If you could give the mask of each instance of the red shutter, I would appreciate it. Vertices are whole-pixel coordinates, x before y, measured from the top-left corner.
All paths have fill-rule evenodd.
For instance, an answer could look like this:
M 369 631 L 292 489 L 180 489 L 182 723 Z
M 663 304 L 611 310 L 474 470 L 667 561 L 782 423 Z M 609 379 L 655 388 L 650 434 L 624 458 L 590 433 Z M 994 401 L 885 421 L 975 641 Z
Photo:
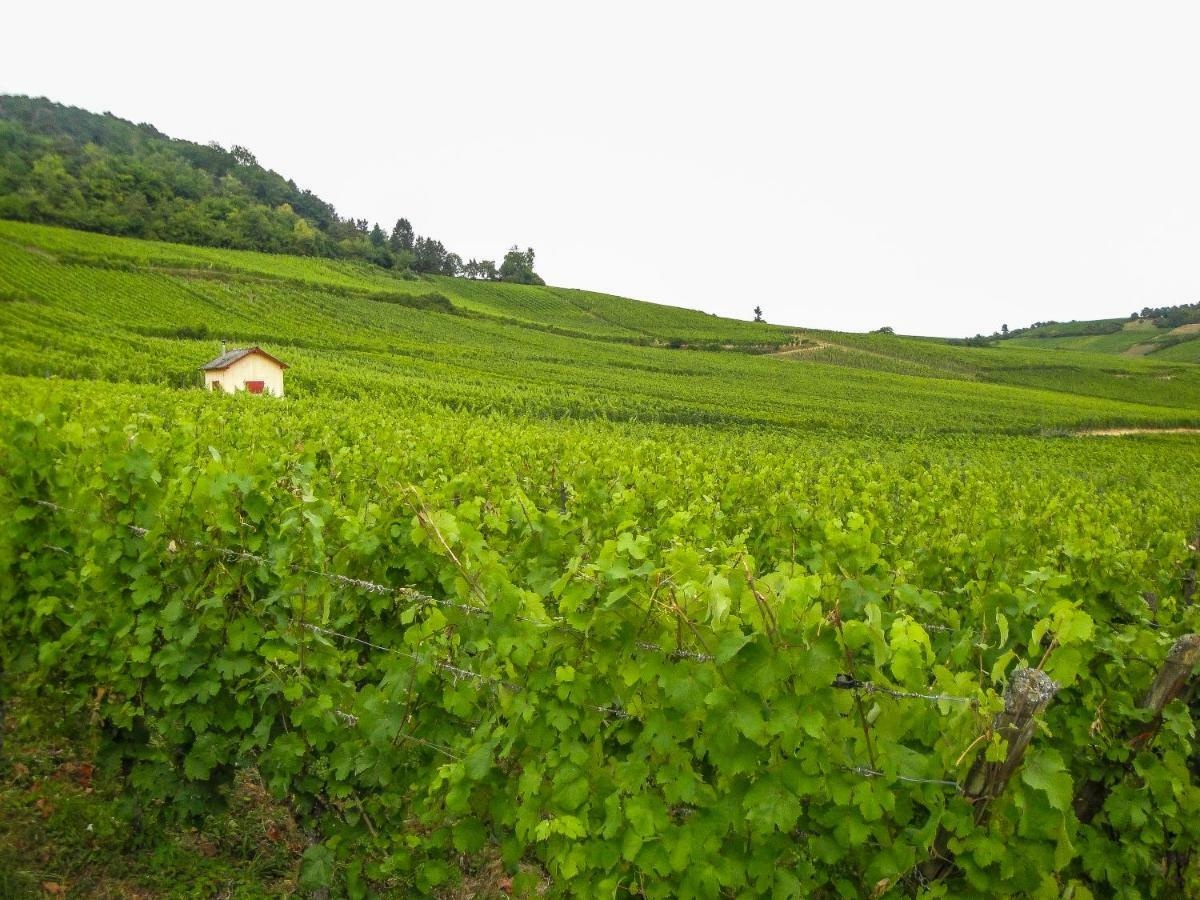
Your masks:
M 245 386 L 248 391 L 253 394 L 259 394 L 263 393 L 264 387 L 264 381 L 259 380 L 257 381 L 246 381 Z

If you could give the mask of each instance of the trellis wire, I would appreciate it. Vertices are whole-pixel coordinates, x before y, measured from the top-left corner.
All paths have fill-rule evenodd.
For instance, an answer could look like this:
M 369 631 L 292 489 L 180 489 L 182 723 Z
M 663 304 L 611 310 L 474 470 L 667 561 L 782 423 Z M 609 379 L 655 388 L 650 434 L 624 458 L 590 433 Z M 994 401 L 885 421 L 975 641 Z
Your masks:
M 838 674 L 830 686 L 836 689 L 860 691 L 870 694 L 878 693 L 897 699 L 918 699 L 933 702 L 954 702 L 972 704 L 978 703 L 976 698 L 956 695 L 900 691 L 880 686 L 872 682 L 859 680 L 845 674 Z
M 416 743 L 434 750 L 456 761 L 461 761 L 462 757 L 456 754 L 447 747 L 402 731 L 397 735 L 397 739 Z M 333 715 L 347 727 L 356 727 L 359 721 L 359 717 L 339 709 L 333 709 Z
M 519 685 L 494 678 L 424 655 L 379 644 L 309 623 L 294 623 L 319 635 L 345 640 L 376 650 L 396 655 L 446 671 L 456 680 L 465 679 L 518 692 L 524 689 Z M 375 594 L 390 594 L 458 609 L 469 614 L 492 616 L 488 609 L 437 598 L 409 586 L 393 587 L 343 575 L 312 570 L 296 570 L 340 584 Z M 976 703 L 975 698 L 950 695 L 899 691 L 840 676 L 830 685 L 835 688 L 863 690 L 868 693 L 880 693 L 898 699 L 919 699 L 934 702 Z M 214 550 L 227 559 L 269 565 L 267 558 L 249 552 L 193 541 L 180 541 L 196 548 Z M 671 658 L 714 663 L 714 656 L 678 648 L 671 651 L 651 642 L 636 642 L 638 649 L 661 653 Z M 401 733 L 397 738 L 426 747 L 457 761 L 462 758 L 446 747 L 411 734 Z M 894 779 L 908 783 L 936 785 L 962 790 L 957 781 L 921 778 L 897 774 Z M 845 766 L 843 770 L 865 778 L 887 777 L 885 772 L 862 766 Z M 588 708 L 619 718 L 629 718 L 629 712 L 617 706 L 584 705 Z M 357 727 L 359 716 L 336 708 L 332 714 L 346 727 Z M 75 510 L 50 501 L 35 499 L 34 503 L 58 511 L 71 512 Z M 125 527 L 133 534 L 144 539 L 150 532 L 146 528 L 130 524 Z M 517 617 L 524 621 L 543 627 L 557 627 L 561 620 L 545 622 Z M 51 551 L 69 555 L 69 551 L 55 545 L 44 545 Z M 953 631 L 945 626 L 923 626 L 930 630 Z
M 443 598 L 438 598 L 410 586 L 394 587 L 348 576 L 316 570 L 296 568 L 295 571 L 375 594 L 391 594 L 423 603 L 431 603 L 445 607 L 457 609 L 468 614 L 490 616 L 492 611 L 479 607 Z M 225 559 L 252 562 L 262 565 L 269 565 L 271 560 L 242 549 L 232 549 L 200 541 L 170 538 L 172 544 L 181 543 L 200 549 L 214 550 Z M 35 499 L 34 503 L 59 511 L 71 512 L 75 510 L 50 501 Z M 150 530 L 136 525 L 126 525 L 127 530 L 139 537 L 146 537 Z M 523 621 L 543 627 L 553 627 L 555 622 L 546 622 L 518 617 Z M 46 546 L 51 549 L 60 549 Z
M 467 678 L 504 687 L 515 692 L 521 690 L 520 686 L 505 681 L 480 674 L 428 656 L 381 645 L 310 623 L 297 622 L 296 624 L 318 634 L 353 642 L 380 651 L 390 653 L 439 668 L 450 673 L 456 678 Z
M 927 784 L 952 787 L 961 792 L 961 785 L 955 781 L 921 778 L 897 774 L 893 776 L 896 780 L 918 784 Z M 863 766 L 846 766 L 844 770 L 860 776 L 868 778 L 887 777 L 885 772 Z
M 703 662 L 710 662 L 715 661 L 715 657 L 711 655 L 682 649 L 667 650 L 656 644 L 645 642 L 638 642 L 634 645 L 639 649 L 661 653 L 672 658 L 693 660 Z
M 394 654 L 433 666 L 448 672 L 456 678 L 468 678 L 484 683 L 488 683 L 500 686 L 514 692 L 519 692 L 523 690 L 522 686 L 513 683 L 483 675 L 447 662 L 407 651 L 388 647 L 318 626 L 310 623 L 295 622 L 293 623 L 316 633 L 349 641 L 380 651 Z M 630 713 L 619 707 L 611 706 L 607 707 L 584 704 L 587 708 L 613 715 L 619 718 L 628 718 Z
M 491 611 L 485 608 L 433 596 L 410 586 L 393 587 L 350 576 L 307 569 L 296 569 L 302 573 L 325 579 L 334 583 L 377 594 L 390 594 L 417 601 L 459 610 L 470 615 L 492 616 Z M 976 703 L 975 698 L 943 694 L 897 691 L 867 682 L 841 683 L 839 675 L 832 687 L 861 689 L 869 693 L 879 693 L 898 699 L 917 699 L 934 702 Z M 326 634 L 362 643 L 375 649 L 393 653 L 431 664 L 462 677 L 499 683 L 511 689 L 520 689 L 514 685 L 494 679 L 436 660 L 428 659 L 412 653 L 372 644 L 353 637 L 325 630 Z M 269 565 L 270 560 L 245 550 L 229 548 L 181 538 L 179 542 L 201 549 L 215 550 L 226 559 Z M 638 641 L 635 646 L 639 649 L 663 654 L 669 658 L 702 662 L 716 662 L 713 655 L 680 648 L 669 650 L 651 642 Z M 563 627 L 561 618 L 548 622 L 517 616 L 518 620 L 541 627 Z M 58 511 L 71 512 L 75 510 L 47 500 L 33 499 L 34 503 Z M 624 718 L 629 713 L 617 707 L 592 707 L 598 710 Z M 137 537 L 146 537 L 150 530 L 133 524 L 124 526 Z M 63 548 L 46 544 L 47 549 L 70 555 Z M 946 626 L 923 626 L 931 630 L 953 631 Z M 177 539 L 171 538 L 171 545 L 177 544 Z
M 880 693 L 896 699 L 918 699 L 933 702 L 952 702 L 973 704 L 977 702 L 976 698 L 944 694 L 930 694 L 915 692 L 898 691 L 882 687 L 867 681 L 864 688 L 867 693 Z
M 423 603 L 432 603 L 443 607 L 455 609 L 471 615 L 490 617 L 494 614 L 486 608 L 435 597 L 410 586 L 393 587 L 349 576 L 306 569 L 296 569 L 301 573 L 316 576 L 338 584 L 381 595 L 391 594 Z M 247 561 L 269 566 L 270 560 L 242 549 L 233 549 L 199 541 L 171 538 L 171 544 L 182 543 L 199 549 L 214 550 L 225 559 L 236 561 Z M 667 651 L 655 644 L 639 643 L 639 648 L 659 652 L 675 658 L 708 662 L 715 660 L 712 656 L 685 650 Z M 549 622 L 518 615 L 516 620 L 542 628 L 568 628 L 561 618 L 554 618 Z M 47 500 L 33 499 L 34 503 L 58 511 L 73 513 L 77 510 Z M 126 529 L 138 537 L 147 537 L 149 529 L 134 525 L 125 525 Z M 69 555 L 69 551 L 50 545 L 44 545 L 49 549 Z

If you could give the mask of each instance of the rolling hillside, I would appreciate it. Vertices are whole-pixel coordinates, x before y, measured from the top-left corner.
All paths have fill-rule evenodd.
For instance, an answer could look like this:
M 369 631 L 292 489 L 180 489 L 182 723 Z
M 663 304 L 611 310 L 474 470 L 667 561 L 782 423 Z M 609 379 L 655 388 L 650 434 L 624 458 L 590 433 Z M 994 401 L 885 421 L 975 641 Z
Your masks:
M 1001 342 L 1007 345 L 1036 349 L 1075 350 L 1135 357 L 1149 357 L 1161 361 L 1200 363 L 1200 310 L 1175 309 L 1179 311 L 1169 318 L 1146 316 L 1138 318 L 1093 320 L 1043 325 L 1015 332 Z
M 476 409 L 500 408 L 548 414 L 566 407 L 578 414 L 671 421 L 730 421 L 822 428 L 1028 431 L 1032 429 L 1157 421 L 1187 425 L 1200 420 L 1200 367 L 1080 353 L 1051 356 L 1013 347 L 969 348 L 913 338 L 819 332 L 741 321 L 584 291 L 399 274 L 365 264 L 193 247 L 95 235 L 46 226 L 0 222 L 0 366 L 10 374 L 196 385 L 196 367 L 215 354 L 218 340 L 267 345 L 294 365 L 288 379 L 292 394 L 358 396 L 382 393 Z M 935 412 L 948 403 L 961 409 L 962 417 L 944 418 Z

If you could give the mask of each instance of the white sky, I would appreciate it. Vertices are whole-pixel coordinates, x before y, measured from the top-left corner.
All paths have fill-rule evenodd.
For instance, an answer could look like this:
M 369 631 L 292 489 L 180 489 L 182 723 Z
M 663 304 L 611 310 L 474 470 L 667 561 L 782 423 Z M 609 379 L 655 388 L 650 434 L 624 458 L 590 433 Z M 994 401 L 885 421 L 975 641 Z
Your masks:
M 1093 318 L 1200 299 L 1200 6 L 1193 3 L 1012 2 L 666 3 L 514 3 L 20 3 L 5 8 L 0 92 L 36 95 L 153 124 L 172 136 L 248 146 L 263 163 L 333 203 L 340 213 L 390 225 L 400 215 L 462 255 L 498 259 L 512 242 L 537 248 L 539 270 L 550 283 L 592 289 L 746 318 L 759 303 L 770 321 L 855 331 L 888 324 L 906 333 L 965 335 L 1047 319 Z

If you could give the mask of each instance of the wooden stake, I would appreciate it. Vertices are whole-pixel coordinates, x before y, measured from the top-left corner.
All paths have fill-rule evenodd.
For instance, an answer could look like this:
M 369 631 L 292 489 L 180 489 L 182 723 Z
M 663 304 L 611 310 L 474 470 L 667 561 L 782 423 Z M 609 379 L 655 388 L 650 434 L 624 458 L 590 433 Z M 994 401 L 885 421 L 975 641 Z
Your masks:
M 1129 744 L 1135 748 L 1141 747 L 1154 737 L 1161 724 L 1162 711 L 1168 703 L 1180 696 L 1187 684 L 1196 665 L 1200 660 L 1200 635 L 1189 634 L 1180 638 L 1175 642 L 1151 685 L 1139 702 L 1139 708 L 1150 710 L 1155 717 L 1151 726 L 1129 740 Z M 1089 823 L 1100 810 L 1109 792 L 1109 786 L 1102 780 L 1089 780 L 1078 791 L 1073 803 L 1076 816 L 1083 823 Z M 1122 772 L 1127 772 L 1129 767 L 1127 763 Z
M 1178 639 L 1172 647 L 1155 680 L 1140 702 L 1142 708 L 1151 709 L 1158 717 L 1166 705 L 1181 694 L 1192 671 L 1200 658 L 1200 635 L 1188 634 Z
M 1024 668 L 1014 671 L 1004 696 L 1006 708 L 995 716 L 991 730 L 1008 740 L 1005 758 L 998 762 L 987 762 L 985 751 L 977 757 L 963 783 L 962 793 L 976 808 L 976 825 L 983 824 L 989 802 L 1000 796 L 1020 765 L 1036 729 L 1036 720 L 1056 694 L 1060 686 L 1039 669 Z M 950 833 L 941 829 L 935 840 L 932 859 L 922 865 L 921 872 L 927 880 L 937 880 L 954 869 L 953 856 L 949 849 Z
M 1005 695 L 1005 709 L 995 716 L 992 730 L 1008 740 L 1005 759 L 998 763 L 986 761 L 986 752 L 977 758 L 964 782 L 963 794 L 971 801 L 989 801 L 1001 795 L 1007 783 L 1018 768 L 1029 745 L 1036 727 L 1036 717 L 1041 714 L 1058 691 L 1060 686 L 1039 669 L 1024 668 L 1014 671 Z

